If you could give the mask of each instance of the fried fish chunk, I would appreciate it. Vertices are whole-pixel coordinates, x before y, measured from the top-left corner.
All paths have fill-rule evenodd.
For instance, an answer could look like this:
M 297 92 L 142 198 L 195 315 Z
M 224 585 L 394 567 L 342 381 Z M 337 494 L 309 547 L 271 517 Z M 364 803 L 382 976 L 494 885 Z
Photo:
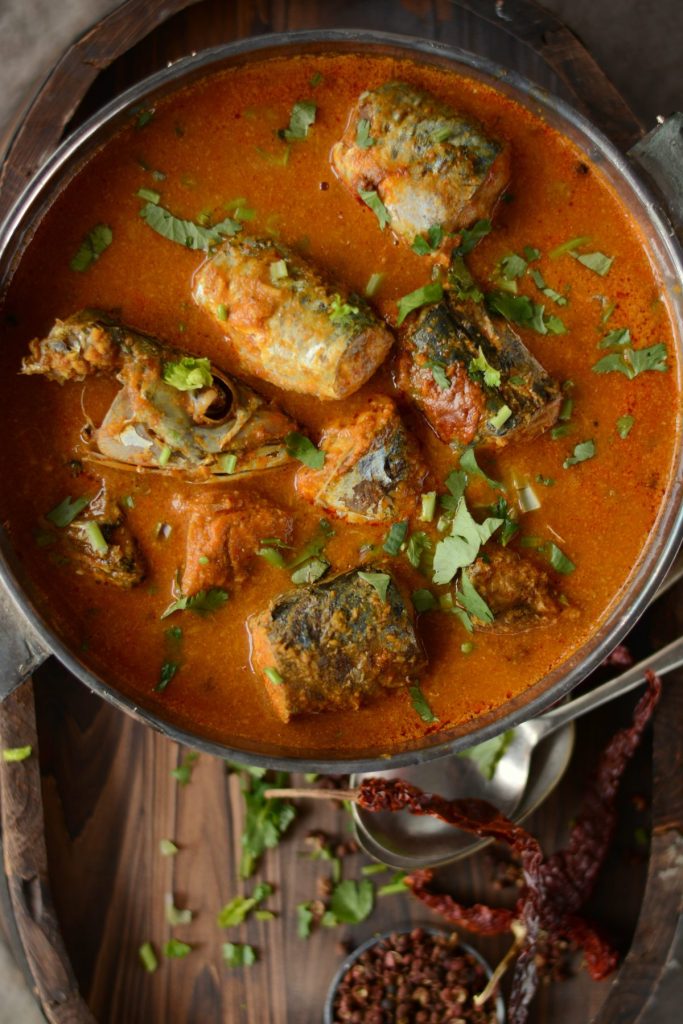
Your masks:
M 228 240 L 207 259 L 195 275 L 193 290 L 195 301 L 213 317 L 228 335 L 235 355 L 244 371 L 268 381 L 281 388 L 326 399 L 344 398 L 356 391 L 371 377 L 386 357 L 393 342 L 392 333 L 362 297 L 326 283 L 316 269 L 290 250 L 270 239 L 239 236 Z
M 417 675 L 426 665 L 425 654 L 414 628 L 412 607 L 389 573 L 369 566 L 366 573 L 355 569 L 320 583 L 284 593 L 276 598 L 267 609 L 251 619 L 252 659 L 255 670 L 262 676 L 276 713 L 286 723 L 295 715 L 333 710 L 354 710 L 387 689 L 398 688 Z M 368 578 L 377 573 L 387 585 L 384 599 Z
M 490 138 L 478 122 L 453 110 L 434 96 L 406 83 L 390 81 L 373 90 L 362 93 L 350 115 L 344 134 L 331 153 L 332 164 L 339 177 L 354 195 L 375 191 L 390 217 L 390 228 L 409 245 L 418 237 L 425 237 L 434 225 L 442 229 L 440 248 L 445 254 L 453 248 L 455 234 L 480 219 L 489 217 L 510 176 L 510 149 L 508 143 Z
M 474 301 L 457 301 L 447 294 L 440 302 L 425 307 L 407 321 L 400 334 L 395 378 L 398 388 L 416 403 L 438 437 L 444 442 L 460 447 L 474 445 L 486 448 L 500 448 L 513 441 L 532 439 L 553 425 L 558 418 L 562 397 L 559 383 L 548 374 L 508 324 L 492 321 L 482 306 Z
M 81 515 L 68 525 L 64 532 L 64 549 L 70 563 L 80 575 L 92 575 L 95 579 L 124 588 L 130 588 L 144 580 L 146 568 L 136 540 L 125 523 L 125 517 L 118 503 L 104 484 L 99 492 Z
M 509 548 L 490 543 L 486 549 L 486 558 L 480 557 L 466 571 L 470 581 L 493 613 L 494 621 L 489 625 L 477 622 L 478 627 L 494 633 L 509 633 L 522 632 L 553 621 L 564 610 L 548 570 Z
M 382 394 L 371 397 L 362 413 L 331 422 L 323 434 L 320 446 L 325 453 L 325 464 L 321 470 L 301 469 L 297 476 L 297 489 L 302 496 L 351 522 L 384 522 L 407 518 L 415 509 L 427 471 L 416 442 L 401 419 L 392 400 Z

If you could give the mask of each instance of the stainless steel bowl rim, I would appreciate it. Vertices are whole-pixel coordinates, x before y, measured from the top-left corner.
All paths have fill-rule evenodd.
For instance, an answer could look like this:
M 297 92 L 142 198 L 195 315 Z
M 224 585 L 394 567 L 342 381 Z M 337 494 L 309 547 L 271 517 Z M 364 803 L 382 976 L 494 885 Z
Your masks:
M 656 201 L 612 143 L 573 107 L 517 73 L 467 51 L 430 40 L 362 30 L 298 31 L 254 37 L 214 47 L 181 59 L 124 91 L 74 131 L 39 169 L 0 226 L 0 292 L 4 289 L 25 243 L 62 184 L 68 182 L 99 146 L 126 122 L 143 101 L 157 100 L 178 88 L 236 62 L 236 58 L 290 56 L 301 53 L 350 52 L 391 53 L 430 63 L 479 79 L 520 102 L 575 140 L 594 163 L 610 169 L 637 202 L 640 216 L 654 232 L 648 239 L 658 254 L 658 271 L 673 282 L 683 282 L 681 253 L 671 228 Z M 598 631 L 570 658 L 509 703 L 513 707 L 499 718 L 500 708 L 480 718 L 478 728 L 470 730 L 467 723 L 435 737 L 425 736 L 412 748 L 387 756 L 335 757 L 333 751 L 296 756 L 236 746 L 210 739 L 168 722 L 158 714 L 140 706 L 90 670 L 53 631 L 31 601 L 20 580 L 22 570 L 4 529 L 0 527 L 0 578 L 17 611 L 16 628 L 27 621 L 48 652 L 56 655 L 69 671 L 110 703 L 177 741 L 202 751 L 268 768 L 340 773 L 363 772 L 423 763 L 479 743 L 547 709 L 591 673 L 637 621 L 666 574 L 683 537 L 683 447 L 681 439 L 674 474 L 646 555 Z M 683 362 L 683 301 L 674 297 L 678 349 Z

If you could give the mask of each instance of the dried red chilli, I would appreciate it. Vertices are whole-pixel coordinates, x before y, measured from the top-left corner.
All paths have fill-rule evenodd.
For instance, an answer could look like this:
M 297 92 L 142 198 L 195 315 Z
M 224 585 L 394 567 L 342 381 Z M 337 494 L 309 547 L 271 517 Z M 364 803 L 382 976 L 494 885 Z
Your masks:
M 507 843 L 520 859 L 525 883 L 513 913 L 477 905 L 467 909 L 447 895 L 430 891 L 431 871 L 416 872 L 406 879 L 416 896 L 459 926 L 486 934 L 510 929 L 513 921 L 520 921 L 525 930 L 525 940 L 517 958 L 508 1009 L 510 1024 L 524 1024 L 538 981 L 538 954 L 552 960 L 564 939 L 584 950 L 587 967 L 594 978 L 604 977 L 616 966 L 616 954 L 599 932 L 576 914 L 590 894 L 612 838 L 616 820 L 615 800 L 621 776 L 635 750 L 659 697 L 662 682 L 652 673 L 647 672 L 647 690 L 635 708 L 631 726 L 616 733 L 603 752 L 572 831 L 567 848 L 545 859 L 537 840 L 484 801 L 466 800 L 449 801 L 437 795 L 425 793 L 401 780 L 365 779 L 358 788 L 358 803 L 369 811 L 404 810 L 420 815 L 431 815 L 468 832 Z

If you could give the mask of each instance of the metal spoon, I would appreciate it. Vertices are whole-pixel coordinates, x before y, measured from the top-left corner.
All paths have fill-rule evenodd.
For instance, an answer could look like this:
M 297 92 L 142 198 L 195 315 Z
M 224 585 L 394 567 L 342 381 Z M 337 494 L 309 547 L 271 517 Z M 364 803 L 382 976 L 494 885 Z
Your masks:
M 661 676 L 683 665 L 683 636 L 620 675 L 580 697 L 516 727 L 511 741 L 497 765 L 493 778 L 489 779 L 479 771 L 475 762 L 466 756 L 449 757 L 416 767 L 371 774 L 389 778 L 399 777 L 448 798 L 469 797 L 487 800 L 508 816 L 521 820 L 543 800 L 562 775 L 568 757 L 562 760 L 560 771 L 550 771 L 551 779 L 542 785 L 540 799 L 529 798 L 529 785 L 533 787 L 553 764 L 553 744 L 545 740 L 584 714 L 643 684 L 645 669 L 651 669 Z M 355 806 L 352 811 L 360 844 L 373 857 L 397 868 L 410 869 L 420 866 L 436 866 L 470 854 L 488 843 L 453 829 L 434 819 L 416 817 L 403 812 L 370 814 Z M 655 600 L 683 578 L 683 564 L 677 564 L 656 595 Z M 571 733 L 562 745 L 571 749 Z M 352 785 L 356 785 L 364 776 L 352 776 Z

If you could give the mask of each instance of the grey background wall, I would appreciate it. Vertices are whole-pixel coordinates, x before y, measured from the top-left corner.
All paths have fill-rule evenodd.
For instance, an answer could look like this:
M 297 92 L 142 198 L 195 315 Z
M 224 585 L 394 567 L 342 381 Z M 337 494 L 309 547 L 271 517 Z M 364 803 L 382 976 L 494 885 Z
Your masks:
M 542 0 L 545 7 L 554 11 L 578 34 L 633 108 L 647 124 L 653 123 L 657 114 L 683 108 L 683 0 Z M 116 0 L 0 0 L 0 125 L 4 124 L 69 42 L 103 14 L 117 6 Z M 0 939 L 0 1024 L 38 1024 L 43 1020 Z

